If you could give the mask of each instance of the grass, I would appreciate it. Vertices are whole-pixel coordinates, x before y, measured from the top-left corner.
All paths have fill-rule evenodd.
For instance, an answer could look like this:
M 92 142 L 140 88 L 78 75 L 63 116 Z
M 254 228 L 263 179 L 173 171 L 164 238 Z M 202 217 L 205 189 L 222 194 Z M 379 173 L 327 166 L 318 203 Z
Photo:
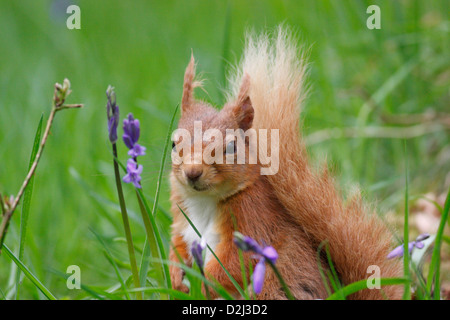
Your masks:
M 5 243 L 33 276 L 55 297 L 72 299 L 125 297 L 122 287 L 127 285 L 130 298 L 140 291 L 147 298 L 159 298 L 160 294 L 174 295 L 169 289 L 154 290 L 155 282 L 160 284 L 156 263 L 151 262 L 145 278 L 145 288 L 132 291 L 131 274 L 118 203 L 106 126 L 105 90 L 109 84 L 114 84 L 123 119 L 129 111 L 141 120 L 141 143 L 147 147 L 147 155 L 140 160 L 144 167 L 143 183 L 144 197 L 150 206 L 157 200 L 153 213 L 163 247 L 168 251 L 170 236 L 169 192 L 168 177 L 170 159 L 162 160 L 174 106 L 180 101 L 183 74 L 192 50 L 206 78 L 205 92 L 197 92 L 201 97 L 218 105 L 223 105 L 226 70 L 242 53 L 244 30 L 271 28 L 283 22 L 298 30 L 300 40 L 310 47 L 309 97 L 303 111 L 304 133 L 308 138 L 321 131 L 320 139 L 309 145 L 312 158 L 319 164 L 327 156 L 331 170 L 345 190 L 358 183 L 369 201 L 377 201 L 378 212 L 397 217 L 396 231 L 404 229 L 405 197 L 404 181 L 405 157 L 408 162 L 408 192 L 410 200 L 430 192 L 438 193 L 447 192 L 450 167 L 450 139 L 444 115 L 448 115 L 448 90 L 450 78 L 447 1 L 375 1 L 381 8 L 382 30 L 368 30 L 365 25 L 367 1 L 348 1 L 343 5 L 334 1 L 192 1 L 181 3 L 174 1 L 134 1 L 132 6 L 119 1 L 76 1 L 81 9 L 81 30 L 68 30 L 65 25 L 66 13 L 61 1 L 34 1 L 21 0 L 4 2 L 0 6 L 0 33 L 2 37 L 0 58 L 0 193 L 13 195 L 19 188 L 26 173 L 38 122 L 42 114 L 47 118 L 54 83 L 66 77 L 71 80 L 73 92 L 70 100 L 84 102 L 85 109 L 60 114 L 54 124 L 36 175 L 29 209 L 20 208 L 27 217 L 25 242 L 18 211 L 13 217 Z M 3 253 L 0 257 L 0 290 L 8 300 L 15 297 L 18 282 L 22 299 L 47 299 L 47 295 L 23 272 L 17 283 L 17 270 L 11 256 Z M 142 257 L 146 234 L 135 192 L 131 186 L 123 185 L 137 259 Z M 440 276 L 444 286 L 450 279 L 448 229 L 444 220 L 439 229 L 441 239 L 440 254 L 433 255 L 435 266 L 440 264 Z M 68 265 L 77 265 L 81 268 L 84 290 L 68 290 L 64 276 Z M 368 133 L 373 126 L 380 129 L 373 134 L 355 135 L 355 130 Z M 412 240 L 417 233 L 410 218 L 409 236 Z M 118 159 L 126 159 L 126 148 L 119 146 Z M 434 130 L 414 131 L 414 124 Z M 338 138 L 333 137 L 334 128 L 343 134 Z M 406 136 L 408 148 L 404 154 L 403 142 Z M 101 237 L 101 243 L 91 230 Z
M 32 192 L 33 192 L 34 177 L 32 177 L 24 193 L 22 208 L 20 216 L 20 229 L 19 236 L 20 240 L 19 245 L 19 254 L 18 259 L 23 260 L 26 237 L 28 218 L 31 205 Z M 30 170 L 33 162 L 35 161 L 39 148 L 41 137 L 43 116 L 41 116 L 36 133 L 31 154 L 30 159 L 28 170 Z M 17 300 L 19 297 L 19 284 L 21 272 L 22 271 L 18 270 L 16 276 L 16 291 L 15 296 Z
M 410 273 L 410 262 L 409 241 L 407 241 L 409 238 L 409 180 L 408 163 L 406 155 L 407 146 L 405 141 L 404 147 L 405 151 L 405 197 L 404 220 L 404 224 L 403 239 L 406 239 L 403 244 L 403 260 L 404 274 L 405 278 L 409 279 L 411 278 Z M 404 286 L 404 290 L 403 299 L 406 300 L 411 300 L 410 284 L 406 283 Z

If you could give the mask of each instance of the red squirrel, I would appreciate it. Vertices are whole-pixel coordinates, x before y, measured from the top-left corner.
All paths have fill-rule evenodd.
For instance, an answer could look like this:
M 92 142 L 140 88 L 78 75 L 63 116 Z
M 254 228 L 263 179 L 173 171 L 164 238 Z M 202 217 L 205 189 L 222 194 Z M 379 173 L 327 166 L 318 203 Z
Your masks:
M 214 128 L 223 134 L 222 149 L 214 149 L 216 158 L 235 157 L 236 146 L 229 139 L 226 129 L 254 129 L 279 130 L 279 144 L 265 143 L 269 151 L 277 147 L 279 164 L 274 174 L 261 174 L 262 159 L 252 163 L 207 163 L 203 160 L 173 162 L 170 178 L 172 210 L 173 214 L 171 261 L 178 263 L 180 258 L 188 265 L 192 265 L 191 245 L 200 239 L 181 212 L 180 207 L 200 232 L 226 269 L 239 285 L 243 285 L 238 249 L 233 242 L 233 232 L 237 231 L 277 250 L 279 256 L 276 265 L 294 297 L 298 299 L 324 299 L 328 296 L 325 283 L 320 274 L 319 264 L 327 268 L 326 260 L 317 253 L 319 246 L 326 241 L 333 264 L 342 285 L 369 278 L 368 267 L 374 264 L 380 268 L 380 277 L 398 277 L 402 275 L 402 267 L 399 261 L 385 259 L 392 245 L 392 234 L 380 219 L 364 205 L 360 197 L 356 196 L 344 202 L 328 172 L 317 173 L 310 165 L 304 142 L 301 137 L 300 112 L 305 95 L 304 84 L 306 66 L 299 48 L 290 32 L 280 27 L 273 37 L 267 34 L 248 36 L 243 57 L 230 81 L 231 92 L 227 103 L 219 111 L 208 103 L 194 99 L 194 88 L 201 85 L 195 78 L 195 63 L 193 55 L 185 73 L 178 129 L 186 130 L 195 136 L 195 123 L 200 120 L 202 133 Z M 207 251 L 205 261 L 205 276 L 217 281 L 234 296 L 239 297 L 238 291 L 215 257 Z M 351 295 L 350 299 L 401 299 L 402 288 L 398 286 L 386 286 L 381 289 L 365 289 Z M 256 299 L 287 299 L 274 272 L 268 268 L 263 287 Z M 195 158 L 215 140 L 197 139 L 198 147 L 194 148 L 195 138 L 184 142 L 188 154 L 178 153 L 183 139 L 174 138 L 174 151 L 184 160 Z M 183 282 L 184 272 L 174 264 L 169 267 L 173 288 L 186 292 L 188 288 Z M 252 254 L 244 254 L 245 265 L 256 263 Z M 249 158 L 250 139 L 245 139 L 245 155 Z M 218 298 L 217 293 L 212 292 L 212 298 Z

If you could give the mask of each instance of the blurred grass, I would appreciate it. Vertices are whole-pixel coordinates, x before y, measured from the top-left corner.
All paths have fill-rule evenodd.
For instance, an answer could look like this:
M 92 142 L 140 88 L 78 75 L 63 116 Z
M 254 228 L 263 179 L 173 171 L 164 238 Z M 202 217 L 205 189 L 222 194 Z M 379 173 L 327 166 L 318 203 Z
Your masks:
M 327 128 L 345 128 L 359 125 L 361 108 L 366 105 L 367 115 L 363 125 L 384 126 L 388 115 L 410 115 L 428 112 L 449 113 L 449 86 L 450 82 L 448 1 L 295 1 L 132 1 L 62 1 L 0 0 L 0 192 L 15 194 L 25 176 L 37 122 L 41 115 L 48 116 L 54 83 L 69 77 L 73 91 L 68 102 L 83 102 L 85 109 L 60 114 L 55 123 L 35 179 L 29 219 L 24 262 L 56 297 L 83 298 L 84 291 L 67 290 L 65 279 L 48 270 L 64 272 L 69 265 L 79 265 L 82 271 L 82 283 L 95 287 L 107 288 L 117 283 L 115 271 L 101 253 L 103 248 L 89 231 L 90 226 L 101 234 L 113 256 L 122 261 L 126 260 L 126 246 L 116 237 L 123 237 L 120 226 L 110 221 L 120 221 L 120 211 L 103 203 L 117 203 L 109 143 L 106 132 L 105 90 L 109 84 L 115 86 L 122 119 L 129 111 L 142 121 L 141 141 L 148 151 L 141 161 L 144 166 L 143 185 L 149 201 L 155 193 L 159 165 L 172 110 L 180 100 L 183 73 L 192 48 L 198 63 L 198 68 L 208 80 L 205 84 L 206 93 L 199 91 L 200 96 L 220 106 L 224 101 L 223 90 L 226 66 L 239 58 L 243 48 L 243 35 L 246 29 L 264 30 L 284 22 L 298 30 L 300 40 L 310 47 L 310 72 L 308 83 L 311 89 L 304 113 L 305 135 Z M 329 140 L 311 146 L 313 159 L 322 159 L 326 154 L 331 169 L 346 189 L 354 183 L 359 183 L 369 199 L 377 200 L 382 210 L 403 210 L 404 158 L 402 139 L 381 139 L 343 138 Z M 409 190 L 412 195 L 443 191 L 449 182 L 450 150 L 448 129 L 408 140 Z M 15 281 L 10 261 L 3 255 L 0 259 L 0 290 L 8 295 Z M 65 9 L 71 2 L 81 7 L 81 30 L 67 30 Z M 366 8 L 371 3 L 381 7 L 382 30 L 366 29 Z M 6 242 L 15 253 L 18 249 L 20 215 L 16 211 Z M 146 233 L 138 216 L 131 225 L 137 248 L 142 248 Z M 43 298 L 28 280 L 24 278 L 20 298 Z M 165 214 L 158 214 L 158 223 L 167 246 L 170 221 Z M 165 177 L 159 203 L 165 210 L 169 209 L 169 186 Z M 134 200 L 134 190 L 125 186 L 126 196 Z M 129 201 L 130 211 L 138 212 L 137 202 Z M 119 158 L 126 158 L 126 149 L 119 146 Z M 84 182 L 79 183 L 70 170 Z

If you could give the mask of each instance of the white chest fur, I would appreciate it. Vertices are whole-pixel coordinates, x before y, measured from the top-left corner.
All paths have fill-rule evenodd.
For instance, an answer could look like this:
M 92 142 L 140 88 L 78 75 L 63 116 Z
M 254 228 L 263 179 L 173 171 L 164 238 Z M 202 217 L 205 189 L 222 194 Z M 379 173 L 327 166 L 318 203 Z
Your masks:
M 186 213 L 191 221 L 199 232 L 205 239 L 207 244 L 214 250 L 220 240 L 220 236 L 216 227 L 217 217 L 217 200 L 209 196 L 197 196 L 193 197 L 191 196 L 184 200 L 183 203 L 186 209 Z M 184 239 L 188 246 L 189 252 L 191 252 L 192 245 L 195 240 L 199 242 L 200 238 L 192 227 L 189 224 L 182 233 Z M 205 265 L 212 256 L 211 252 L 206 248 Z

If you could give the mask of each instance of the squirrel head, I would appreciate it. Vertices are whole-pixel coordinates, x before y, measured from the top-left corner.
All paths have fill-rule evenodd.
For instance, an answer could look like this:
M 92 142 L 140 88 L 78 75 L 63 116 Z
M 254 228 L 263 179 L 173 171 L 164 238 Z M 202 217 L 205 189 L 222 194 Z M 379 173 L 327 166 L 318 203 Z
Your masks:
M 214 196 L 220 199 L 224 199 L 243 189 L 254 181 L 259 174 L 259 170 L 256 161 L 250 161 L 251 156 L 249 152 L 250 145 L 256 145 L 256 140 L 244 135 L 251 130 L 254 115 L 254 111 L 249 94 L 251 81 L 249 75 L 244 75 L 238 96 L 233 101 L 227 102 L 220 111 L 204 101 L 194 99 L 194 88 L 200 85 L 195 80 L 195 61 L 193 55 L 187 67 L 184 78 L 183 92 L 181 104 L 181 117 L 178 124 L 178 128 L 172 137 L 173 142 L 172 159 L 172 182 L 189 194 L 201 194 Z M 238 155 L 242 161 L 237 161 Z M 178 161 L 173 160 L 175 155 Z

